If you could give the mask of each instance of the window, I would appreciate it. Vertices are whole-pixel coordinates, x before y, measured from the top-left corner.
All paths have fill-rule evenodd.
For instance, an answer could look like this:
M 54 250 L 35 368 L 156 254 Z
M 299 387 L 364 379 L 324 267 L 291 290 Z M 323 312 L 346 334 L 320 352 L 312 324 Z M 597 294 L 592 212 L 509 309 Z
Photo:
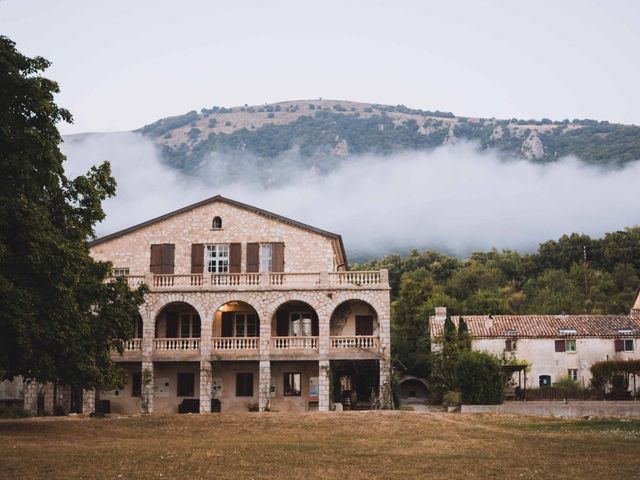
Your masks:
M 142 338 L 143 332 L 143 323 L 142 319 L 140 315 L 138 315 L 135 320 L 134 323 L 134 338 L 138 339 Z
M 623 351 L 633 351 L 634 349 L 634 343 L 633 339 L 626 339 L 624 340 Z
M 356 321 L 355 332 L 356 336 L 372 336 L 374 327 L 373 324 L 373 315 L 356 315 L 355 319 Z
M 255 314 L 247 313 L 235 313 L 234 320 L 234 331 L 236 337 L 258 337 L 258 326 L 257 317 Z
M 189 397 L 194 396 L 194 373 L 177 373 L 177 397 Z
M 190 313 L 182 313 L 180 316 L 180 338 L 200 338 L 200 319 L 199 315 Z
M 284 373 L 284 396 L 301 396 L 301 373 Z
M 217 216 L 213 218 L 212 225 L 212 229 L 216 230 L 218 229 L 222 229 L 222 221 L 221 217 Z
M 567 339 L 569 340 L 565 340 L 565 348 L 567 352 L 575 352 L 576 350 L 576 340 L 574 339 Z
M 272 244 L 268 243 L 269 244 L 260 244 L 260 263 L 259 272 L 272 272 Z
M 227 273 L 229 269 L 229 244 L 215 244 L 213 245 L 207 245 L 205 253 L 206 257 L 206 264 L 207 272 L 212 273 Z
M 517 339 L 513 338 L 509 338 L 505 339 L 505 351 L 510 352 L 516 351 L 517 349 Z
M 549 375 L 540 375 L 539 378 L 539 385 L 541 388 L 545 387 L 549 387 L 551 384 L 551 376 Z
M 578 370 L 576 369 L 568 369 L 568 377 L 575 382 L 579 381 L 578 380 Z
M 289 329 L 289 336 L 312 336 L 312 316 L 311 312 L 293 312 L 290 314 Z
M 132 374 L 132 397 L 141 397 L 142 376 L 143 375 L 139 372 Z
M 128 276 L 130 271 L 130 269 L 128 268 L 113 268 L 113 276 L 116 277 Z
M 253 373 L 236 373 L 236 397 L 253 397 Z

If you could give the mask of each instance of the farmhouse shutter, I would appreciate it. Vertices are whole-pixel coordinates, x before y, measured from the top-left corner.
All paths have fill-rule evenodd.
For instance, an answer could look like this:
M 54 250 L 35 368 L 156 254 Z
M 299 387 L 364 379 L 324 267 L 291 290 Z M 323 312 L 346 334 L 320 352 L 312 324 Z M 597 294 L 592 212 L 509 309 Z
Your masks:
M 178 316 L 177 312 L 169 311 L 166 315 L 166 338 L 178 338 Z
M 247 265 L 246 269 L 247 273 L 254 273 L 259 272 L 259 243 L 247 243 L 246 252 L 247 250 L 247 258 L 246 256 Z
M 315 310 L 312 315 L 312 336 L 319 336 L 319 323 L 317 313 L 316 315 Z
M 615 339 L 614 342 L 614 348 L 615 352 L 619 352 L 624 351 L 624 340 L 622 339 Z
M 512 351 L 512 340 L 510 339 L 506 339 L 505 342 L 505 351 L 509 351 L 508 352 Z
M 233 337 L 233 320 L 234 316 L 233 312 L 222 312 L 222 326 L 221 337 Z
M 555 351 L 558 352 L 565 352 L 566 350 L 565 340 L 555 340 Z
M 365 336 L 369 336 L 373 335 L 373 317 L 370 315 L 356 315 L 356 335 L 359 336 L 363 335 Z
M 277 316 L 277 336 L 289 336 L 289 311 L 278 311 Z
M 150 263 L 150 272 L 156 274 L 162 273 L 162 244 L 151 244 Z
M 204 267 L 204 244 L 192 244 L 191 253 L 191 274 L 199 274 L 203 273 Z
M 174 274 L 175 244 L 162 244 L 162 274 Z
M 284 272 L 284 265 L 285 261 L 284 256 L 284 243 L 272 243 L 272 272 Z
M 229 247 L 229 273 L 241 273 L 241 243 L 231 243 Z

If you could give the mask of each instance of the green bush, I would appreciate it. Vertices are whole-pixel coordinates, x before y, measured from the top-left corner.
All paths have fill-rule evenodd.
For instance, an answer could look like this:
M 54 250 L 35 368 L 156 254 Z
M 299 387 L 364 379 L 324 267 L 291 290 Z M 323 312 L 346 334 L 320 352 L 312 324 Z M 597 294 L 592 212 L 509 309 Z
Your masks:
M 505 379 L 502 372 L 500 360 L 496 357 L 485 352 L 471 351 L 462 353 L 456 366 L 456 374 L 460 387 L 462 403 L 467 404 L 499 404 L 503 402 L 504 396 Z
M 581 386 L 578 383 L 568 376 L 564 376 L 559 378 L 553 385 L 554 388 L 565 390 L 573 391 L 580 390 Z
M 4 419 L 19 418 L 26 418 L 32 416 L 30 412 L 23 409 L 20 405 L 16 404 L 7 405 L 5 404 L 0 404 L 0 418 Z
M 449 391 L 443 396 L 442 401 L 443 406 L 447 407 L 450 406 L 459 406 L 462 400 L 461 393 L 457 391 Z

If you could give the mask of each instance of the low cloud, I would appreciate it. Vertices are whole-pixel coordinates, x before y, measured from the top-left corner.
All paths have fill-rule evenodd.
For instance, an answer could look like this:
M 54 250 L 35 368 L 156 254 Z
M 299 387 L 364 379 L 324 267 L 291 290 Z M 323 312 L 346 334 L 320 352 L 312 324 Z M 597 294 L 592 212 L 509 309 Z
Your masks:
M 430 152 L 407 152 L 391 156 L 366 155 L 339 162 L 323 163 L 322 159 L 302 160 L 293 151 L 271 163 L 244 155 L 215 155 L 193 175 L 184 175 L 163 164 L 152 142 L 135 133 L 68 136 L 62 148 L 68 158 L 66 168 L 70 176 L 82 174 L 92 165 L 109 160 L 118 183 L 118 196 L 105 202 L 106 220 L 96 228 L 99 236 L 110 233 L 214 195 L 220 194 L 342 235 L 350 255 L 376 255 L 415 248 L 434 248 L 461 255 L 480 249 L 507 248 L 525 251 L 534 249 L 540 242 L 574 231 L 596 236 L 640 223 L 640 162 L 636 161 L 622 169 L 608 170 L 586 166 L 574 157 L 547 164 L 536 164 L 521 160 L 506 161 L 491 151 L 481 153 L 473 144 L 461 144 L 439 148 Z

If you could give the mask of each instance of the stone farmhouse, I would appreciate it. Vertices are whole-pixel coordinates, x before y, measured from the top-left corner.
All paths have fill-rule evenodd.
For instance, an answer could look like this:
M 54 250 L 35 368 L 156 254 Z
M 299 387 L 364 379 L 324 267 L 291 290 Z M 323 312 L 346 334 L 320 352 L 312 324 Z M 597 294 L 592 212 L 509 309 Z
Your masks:
M 381 390 L 388 389 L 390 362 L 390 292 L 387 271 L 349 271 L 341 236 L 220 196 L 216 196 L 91 242 L 90 253 L 97 260 L 113 262 L 113 275 L 126 277 L 132 287 L 144 283 L 150 288 L 135 323 L 135 338 L 126 342 L 124 355 L 114 353 L 113 357 L 127 372 L 128 383 L 121 390 L 75 395 L 76 408 L 91 412 L 97 397 L 102 406 L 107 402 L 112 413 L 274 410 L 283 411 L 329 410 L 331 400 L 338 402 L 347 395 L 357 408 L 367 408 L 380 401 Z M 25 406 L 33 408 L 35 392 L 25 389 Z
M 568 377 L 588 388 L 591 378 L 590 366 L 597 362 L 612 359 L 640 359 L 640 292 L 629 315 L 467 315 L 450 317 L 457 328 L 461 317 L 467 323 L 471 337 L 473 349 L 488 352 L 507 359 L 525 360 L 531 365 L 526 381 L 527 389 L 553 385 L 559 378 Z M 430 335 L 437 345 L 442 337 L 447 314 L 446 307 L 438 307 L 430 320 Z

